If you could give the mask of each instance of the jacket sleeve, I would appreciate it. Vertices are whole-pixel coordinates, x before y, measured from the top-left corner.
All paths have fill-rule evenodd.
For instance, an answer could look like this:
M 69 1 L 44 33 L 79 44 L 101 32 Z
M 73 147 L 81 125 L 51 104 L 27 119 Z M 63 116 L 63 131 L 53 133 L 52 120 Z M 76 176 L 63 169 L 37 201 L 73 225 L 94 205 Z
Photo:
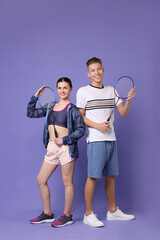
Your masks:
M 38 98 L 39 97 L 33 96 L 32 95 L 31 99 L 28 104 L 27 109 L 27 116 L 30 118 L 38 118 L 45 117 L 46 115 L 46 110 L 41 108 L 36 108 L 36 105 Z
M 70 145 L 78 141 L 78 139 L 80 139 L 85 133 L 85 131 L 86 127 L 85 127 L 83 119 L 81 115 L 78 110 L 79 109 L 74 109 L 74 111 L 72 113 L 73 130 L 73 132 L 69 134 L 67 135 L 69 136 L 64 136 L 62 139 L 63 144 L 66 145 L 66 144 Z

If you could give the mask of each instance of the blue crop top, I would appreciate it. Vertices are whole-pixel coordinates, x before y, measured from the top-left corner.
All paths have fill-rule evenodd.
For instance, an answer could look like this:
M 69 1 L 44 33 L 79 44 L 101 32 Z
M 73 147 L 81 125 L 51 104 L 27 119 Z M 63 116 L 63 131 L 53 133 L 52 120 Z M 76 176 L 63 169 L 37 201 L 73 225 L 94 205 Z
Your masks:
M 68 103 L 64 109 L 59 111 L 55 111 L 54 108 L 53 106 L 53 108 L 50 112 L 47 119 L 48 123 L 48 125 L 56 125 L 67 128 L 67 118 L 68 108 L 71 103 Z

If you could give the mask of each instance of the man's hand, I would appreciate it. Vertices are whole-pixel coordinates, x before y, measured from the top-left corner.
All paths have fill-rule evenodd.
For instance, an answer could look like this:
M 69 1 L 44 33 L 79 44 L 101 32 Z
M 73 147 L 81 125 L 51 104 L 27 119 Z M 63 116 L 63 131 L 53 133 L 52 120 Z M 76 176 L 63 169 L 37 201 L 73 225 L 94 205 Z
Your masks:
M 101 123 L 96 123 L 96 129 L 102 132 L 103 133 L 105 133 L 108 129 L 110 126 L 110 122 L 108 121 Z
M 78 109 L 82 116 L 85 124 L 88 128 L 89 127 L 94 128 L 102 132 L 103 133 L 105 133 L 108 129 L 110 126 L 110 122 L 108 121 L 106 121 L 102 123 L 98 123 L 90 120 L 85 117 L 85 109 L 80 108 Z
M 57 145 L 63 145 L 62 138 L 58 138 L 60 137 L 54 139 L 54 140 Z
M 135 85 L 134 88 L 132 88 L 128 94 L 127 99 L 127 100 L 131 101 L 131 99 L 133 99 L 135 97 L 136 93 L 135 89 L 136 87 Z

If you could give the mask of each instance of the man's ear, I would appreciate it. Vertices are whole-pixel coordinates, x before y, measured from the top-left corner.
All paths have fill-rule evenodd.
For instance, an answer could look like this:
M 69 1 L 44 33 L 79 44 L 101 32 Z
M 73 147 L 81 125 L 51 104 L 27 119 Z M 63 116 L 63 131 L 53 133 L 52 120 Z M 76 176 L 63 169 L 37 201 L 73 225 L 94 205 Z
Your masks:
M 90 73 L 88 71 L 87 73 L 88 77 L 90 77 Z

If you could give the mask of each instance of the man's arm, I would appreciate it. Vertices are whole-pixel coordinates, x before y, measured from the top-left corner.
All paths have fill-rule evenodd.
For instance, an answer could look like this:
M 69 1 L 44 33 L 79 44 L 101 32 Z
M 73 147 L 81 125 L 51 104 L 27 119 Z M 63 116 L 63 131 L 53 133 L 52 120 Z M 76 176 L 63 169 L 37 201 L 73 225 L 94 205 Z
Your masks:
M 121 103 L 116 106 L 116 108 L 122 117 L 126 117 L 127 116 L 131 105 L 131 101 L 135 96 L 136 94 L 135 87 L 128 93 L 128 97 L 126 101 L 125 105 L 124 105 Z
M 105 133 L 110 126 L 110 122 L 107 121 L 102 123 L 98 123 L 90 120 L 85 117 L 85 109 L 81 108 L 78 108 L 79 112 L 80 112 L 86 126 L 89 127 L 94 128 L 104 133 Z

